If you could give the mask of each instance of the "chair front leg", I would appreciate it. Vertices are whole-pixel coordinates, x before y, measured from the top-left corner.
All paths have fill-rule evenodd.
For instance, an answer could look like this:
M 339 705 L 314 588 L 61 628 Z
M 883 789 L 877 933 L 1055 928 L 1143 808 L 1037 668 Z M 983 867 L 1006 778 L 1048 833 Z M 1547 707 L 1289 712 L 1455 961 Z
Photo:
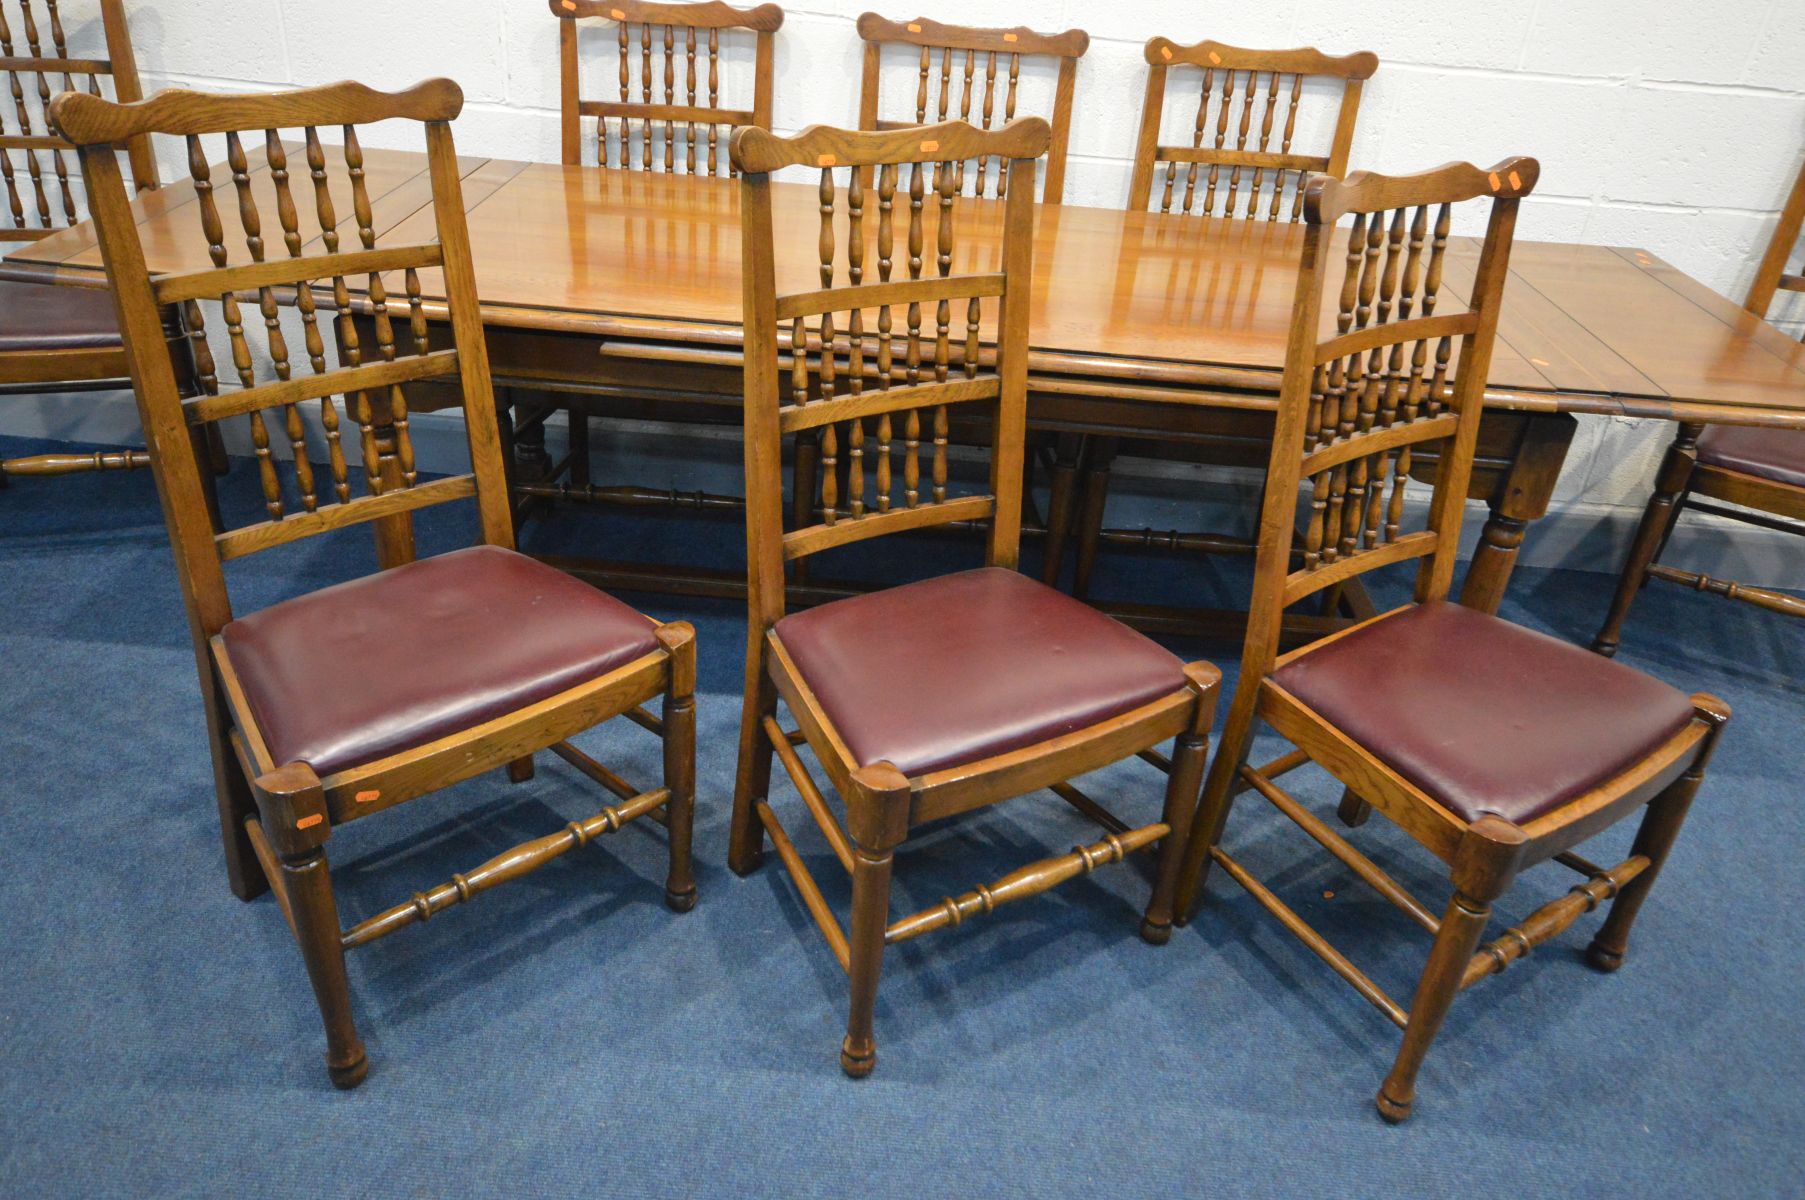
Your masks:
M 696 709 L 694 695 L 696 677 L 694 629 L 686 621 L 660 626 L 656 635 L 671 657 L 662 714 L 664 784 L 669 793 L 666 809 L 669 844 L 669 869 L 666 888 L 667 905 L 676 912 L 690 911 L 698 899 L 690 856 L 693 830 L 696 739 Z
M 1637 531 L 1606 618 L 1591 647 L 1596 653 L 1613 657 L 1619 645 L 1622 627 L 1636 596 L 1646 580 L 1649 568 L 1662 550 L 1683 507 L 1697 457 L 1697 439 L 1706 427 L 1700 424 L 1682 424 L 1665 454 L 1657 477 L 1656 486 Z
M 907 779 L 889 763 L 878 763 L 855 772 L 860 794 L 847 797 L 848 829 L 854 843 L 851 920 L 848 933 L 850 998 L 847 1030 L 840 1053 L 841 1068 L 851 1078 L 864 1078 L 875 1066 L 874 1012 L 887 928 L 894 848 L 906 837 L 910 791 Z
M 1485 816 L 1468 827 L 1453 857 L 1455 889 L 1415 993 L 1398 1055 L 1376 1098 L 1378 1110 L 1387 1122 L 1400 1123 L 1412 1113 L 1417 1074 L 1460 988 L 1463 975 L 1482 938 L 1494 900 L 1506 890 L 1515 875 L 1527 838 L 1518 827 L 1493 816 Z
M 756 869 L 762 859 L 764 830 L 755 806 L 767 797 L 774 751 L 763 729 L 764 717 L 775 714 L 777 701 L 776 689 L 765 666 L 764 634 L 755 626 L 749 633 L 746 666 L 746 679 L 739 741 L 738 762 L 731 820 L 728 860 L 730 868 L 743 877 Z
M 1141 937 L 1150 944 L 1163 945 L 1170 940 L 1173 918 L 1173 898 L 1197 807 L 1208 748 L 1208 732 L 1212 726 L 1221 673 L 1212 664 L 1200 662 L 1186 665 L 1186 673 L 1194 698 L 1189 725 L 1175 741 L 1166 788 L 1162 820 L 1170 829 L 1160 845 L 1153 892 L 1140 929 Z
M 323 844 L 329 835 L 322 788 L 312 769 L 300 763 L 284 766 L 257 779 L 253 784 L 262 828 L 279 861 L 294 932 L 313 988 L 326 1033 L 328 1074 L 335 1088 L 350 1089 L 363 1082 L 368 1066 L 365 1050 L 357 1034 L 351 1010 L 339 919 Z
M 1631 855 L 1647 856 L 1650 865 L 1627 884 L 1612 902 L 1604 923 L 1588 947 L 1587 960 L 1600 971 L 1614 971 L 1622 965 L 1632 925 L 1674 843 L 1705 774 L 1706 767 L 1729 714 L 1728 708 L 1712 698 L 1694 697 L 1698 714 L 1713 723 L 1691 767 L 1650 803 L 1632 844 Z
M 1212 861 L 1211 852 L 1221 837 L 1233 799 L 1235 781 L 1250 752 L 1259 688 L 1258 683 L 1237 685 L 1220 745 L 1210 767 L 1195 821 L 1192 825 L 1179 871 L 1173 906 L 1173 921 L 1180 926 L 1188 924 L 1198 905 Z

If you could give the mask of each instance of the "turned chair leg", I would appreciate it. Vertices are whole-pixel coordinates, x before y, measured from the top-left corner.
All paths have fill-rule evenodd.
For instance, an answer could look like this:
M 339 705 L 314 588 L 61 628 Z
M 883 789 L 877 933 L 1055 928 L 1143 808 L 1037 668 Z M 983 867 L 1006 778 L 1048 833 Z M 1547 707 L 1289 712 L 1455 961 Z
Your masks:
M 1607 657 L 1614 656 L 1619 644 L 1622 627 L 1638 592 L 1646 580 L 1649 568 L 1663 549 L 1684 506 L 1689 483 L 1697 458 L 1697 439 L 1705 426 L 1697 424 L 1682 424 L 1674 440 L 1667 449 L 1657 477 L 1656 487 L 1639 525 L 1605 620 L 1590 648 Z
M 1178 875 L 1173 910 L 1174 924 L 1187 925 L 1196 911 L 1212 861 L 1211 852 L 1220 839 L 1232 804 L 1235 781 L 1250 752 L 1258 692 L 1258 685 L 1237 687 L 1220 745 L 1210 767 L 1197 814 L 1191 827 Z
M 367 1072 L 367 1059 L 352 1018 L 340 924 L 323 844 L 330 835 L 322 786 L 312 768 L 304 763 L 291 763 L 258 777 L 251 785 L 259 815 L 253 819 L 280 864 L 287 914 L 314 991 L 327 1036 L 327 1067 L 333 1085 L 344 1090 L 358 1086 Z
M 364 1080 L 368 1067 L 364 1048 L 357 1034 L 351 1011 L 339 920 L 325 853 L 318 847 L 281 858 L 281 867 L 295 923 L 295 933 L 323 1021 L 328 1045 L 326 1058 L 329 1076 L 335 1088 L 352 1089 Z
M 762 633 L 755 628 L 750 635 L 747 656 L 747 678 L 739 741 L 738 762 L 730 830 L 728 864 L 738 875 L 745 876 L 758 867 L 763 853 L 764 829 L 755 807 L 767 798 L 774 751 L 763 728 L 764 717 L 775 714 L 777 699 L 775 689 L 764 666 Z
M 664 781 L 670 795 L 666 807 L 669 847 L 669 868 L 666 887 L 666 904 L 676 912 L 688 912 L 697 903 L 697 891 L 693 873 L 691 847 L 693 833 L 696 742 L 695 669 L 695 641 L 693 628 L 686 623 L 675 623 L 660 627 L 656 635 L 671 654 L 670 673 L 662 712 Z
M 1173 922 L 1173 900 L 1199 798 L 1208 749 L 1208 734 L 1213 722 L 1220 675 L 1212 665 L 1199 663 L 1187 665 L 1186 672 L 1194 697 L 1189 726 L 1176 738 L 1169 768 L 1162 820 L 1170 829 L 1159 845 L 1154 888 L 1140 928 L 1142 938 L 1150 944 L 1163 945 L 1170 939 Z
M 1490 905 L 1456 892 L 1447 909 L 1413 999 L 1403 1041 L 1393 1065 L 1377 1096 L 1378 1111 L 1388 1122 L 1397 1123 L 1409 1118 L 1414 1104 L 1416 1078 L 1429 1049 L 1438 1034 L 1460 986 L 1460 980 L 1483 935 L 1491 910 Z
M 1453 859 L 1454 891 L 1412 1002 L 1401 1048 L 1375 1100 L 1382 1118 L 1395 1124 L 1409 1117 L 1414 1104 L 1417 1074 L 1461 986 L 1463 975 L 1483 936 L 1493 902 L 1509 887 L 1519 866 L 1527 837 L 1517 826 L 1489 814 L 1472 823 L 1463 834 Z
M 876 1058 L 873 1022 L 888 918 L 893 856 L 891 851 L 876 853 L 862 846 L 855 848 L 852 882 L 852 911 L 849 932 L 849 966 L 850 1000 L 847 1030 L 840 1053 L 841 1068 L 851 1078 L 861 1078 L 871 1074 Z
M 1611 904 L 1604 922 L 1587 949 L 1587 960 L 1600 971 L 1614 971 L 1622 965 L 1631 928 L 1680 831 L 1693 800 L 1703 780 L 1707 764 L 1728 713 L 1725 709 L 1699 710 L 1715 724 L 1691 767 L 1650 803 L 1634 839 L 1630 854 L 1648 857 L 1650 865 L 1623 887 Z

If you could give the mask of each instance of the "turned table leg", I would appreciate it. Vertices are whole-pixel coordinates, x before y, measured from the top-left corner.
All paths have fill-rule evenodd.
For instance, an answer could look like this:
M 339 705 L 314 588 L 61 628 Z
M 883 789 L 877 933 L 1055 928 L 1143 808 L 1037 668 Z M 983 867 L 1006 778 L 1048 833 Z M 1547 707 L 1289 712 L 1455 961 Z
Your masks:
M 1545 514 L 1578 422 L 1568 413 L 1536 414 L 1527 420 L 1508 473 L 1488 500 L 1490 511 L 1459 599 L 1464 606 L 1495 614 L 1502 599 L 1529 523 Z

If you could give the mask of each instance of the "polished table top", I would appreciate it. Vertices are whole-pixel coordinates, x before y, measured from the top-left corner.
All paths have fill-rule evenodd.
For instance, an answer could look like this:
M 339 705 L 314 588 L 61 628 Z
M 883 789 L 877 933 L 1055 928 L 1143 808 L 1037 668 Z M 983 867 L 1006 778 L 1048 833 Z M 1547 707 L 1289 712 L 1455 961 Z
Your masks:
M 1067 206 L 1041 206 L 1037 218 L 1031 371 L 1036 378 L 1089 377 L 1208 392 L 1196 402 L 1270 408 L 1284 349 L 1302 237 L 1296 226 Z M 738 183 L 730 180 L 465 158 L 463 191 L 486 324 L 585 332 L 637 344 L 668 342 L 738 346 L 740 321 Z M 1502 407 L 1805 426 L 1805 347 L 1643 250 L 1517 241 L 1487 401 Z M 433 237 L 423 154 L 370 150 L 366 167 L 380 245 L 427 241 Z M 151 270 L 181 273 L 211 267 L 186 180 L 135 200 Z M 814 247 L 819 218 L 815 185 L 775 183 L 779 287 L 800 291 L 819 286 Z M 5 273 L 91 283 L 101 265 L 91 229 L 82 226 L 25 246 L 8 257 Z M 996 201 L 966 201 L 956 270 L 996 270 Z M 1454 238 L 1444 288 L 1464 299 L 1476 256 L 1476 242 Z M 260 160 L 252 173 L 262 212 L 274 212 L 273 188 Z M 216 172 L 231 233 L 230 175 Z M 865 223 L 875 237 L 875 204 Z

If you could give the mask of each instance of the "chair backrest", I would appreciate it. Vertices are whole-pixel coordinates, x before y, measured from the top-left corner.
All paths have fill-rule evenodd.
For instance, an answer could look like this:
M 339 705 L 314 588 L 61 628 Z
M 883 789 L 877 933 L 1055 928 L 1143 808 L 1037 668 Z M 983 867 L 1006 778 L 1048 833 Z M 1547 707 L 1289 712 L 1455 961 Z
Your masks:
M 781 7 L 768 3 L 741 10 L 715 0 L 696 3 L 649 3 L 638 0 L 550 0 L 551 12 L 560 19 L 562 161 L 569 166 L 583 162 L 582 118 L 596 118 L 596 159 L 600 166 L 714 175 L 729 165 L 725 142 L 733 126 L 770 127 L 773 107 L 773 36 L 785 20 Z M 617 24 L 619 100 L 582 100 L 579 87 L 578 19 L 591 17 L 609 19 Z M 726 108 L 721 101 L 722 32 L 737 30 L 754 34 L 753 102 L 749 109 Z M 705 70 L 698 63 L 698 50 L 705 55 Z
M 1345 176 L 1364 81 L 1377 72 L 1378 58 L 1368 51 L 1333 58 L 1314 49 L 1250 50 L 1206 40 L 1186 47 L 1157 36 L 1143 48 L 1149 71 L 1128 206 L 1142 212 L 1151 206 L 1159 163 L 1167 165 L 1158 197 L 1159 211 L 1201 215 L 1299 221 L 1306 178 L 1312 173 Z M 1295 153 L 1294 142 L 1309 80 L 1340 81 L 1341 88 L 1326 155 Z M 1169 73 L 1175 68 L 1195 68 L 1200 76 L 1198 100 L 1188 146 L 1160 142 Z
M 1051 136 L 1046 121 L 1027 117 L 991 132 L 958 121 L 886 132 L 813 127 L 790 139 L 753 129 L 736 130 L 731 151 L 740 169 L 744 308 L 744 404 L 750 604 L 755 635 L 784 615 L 784 562 L 878 535 L 963 521 L 990 521 L 987 562 L 1014 568 L 1019 546 L 1035 170 Z M 778 291 L 779 262 L 796 263 L 774 244 L 770 172 L 795 166 L 819 168 L 818 289 Z M 987 494 L 948 496 L 948 405 L 982 402 L 995 410 Z M 823 476 L 819 520 L 784 532 L 781 455 L 785 436 L 812 429 L 820 432 Z M 981 157 L 1003 160 L 1017 179 L 1001 209 L 1000 243 L 994 221 L 965 241 L 956 178 L 960 162 Z M 847 457 L 847 495 L 841 498 L 835 470 L 842 445 Z M 927 479 L 921 477 L 925 411 L 931 448 Z M 955 332 L 954 302 L 960 302 L 963 330 Z M 866 458 L 875 484 L 867 500 Z
M 1042 184 L 1044 203 L 1056 204 L 1062 200 L 1077 62 L 1089 49 L 1089 35 L 1078 28 L 1055 34 L 1037 33 L 1025 28 L 976 28 L 946 25 L 924 18 L 898 22 L 867 11 L 858 18 L 857 31 L 865 43 L 859 119 L 860 130 L 889 130 L 955 120 L 978 124 L 985 130 L 1015 120 L 1021 64 L 1024 57 L 1057 59 L 1058 69 L 1050 121 L 1051 138 Z M 880 118 L 880 81 L 883 47 L 891 45 L 919 48 L 918 74 L 911 120 Z M 1004 161 L 979 160 L 960 164 L 959 190 L 974 195 L 1006 196 L 1008 183 Z
M 100 0 L 100 14 L 107 55 L 103 60 L 70 56 L 57 0 L 0 0 L 0 66 L 10 99 L 0 99 L 0 187 L 5 193 L 5 209 L 0 211 L 0 242 L 35 240 L 78 223 L 86 216 L 79 180 L 71 177 L 68 155 L 74 148 L 50 129 L 46 114 L 54 94 L 78 89 L 100 97 L 106 79 L 119 102 L 141 99 L 140 84 L 121 0 Z M 134 185 L 141 191 L 158 185 L 156 166 L 148 137 L 138 136 L 125 141 Z
M 1415 590 L 1417 603 L 1444 598 L 1450 586 L 1519 201 L 1536 185 L 1540 165 L 1532 158 L 1511 158 L 1486 171 L 1461 162 L 1411 177 L 1356 173 L 1344 181 L 1317 175 L 1306 186 L 1304 245 L 1258 541 L 1255 582 L 1243 667 L 1249 680 L 1270 669 L 1286 608 L 1333 584 L 1388 564 L 1420 559 Z M 1489 222 L 1474 266 L 1462 253 L 1449 260 L 1449 234 L 1454 207 L 1490 198 Z M 1434 455 L 1436 480 L 1421 528 L 1407 530 L 1405 492 L 1416 455 Z M 1322 311 L 1325 285 L 1338 274 L 1332 334 Z
M 221 562 L 318 533 L 476 495 L 485 542 L 512 547 L 512 527 L 450 123 L 464 100 L 456 83 L 439 78 L 390 95 L 350 82 L 285 93 L 222 96 L 170 89 L 125 106 L 67 92 L 50 106 L 53 125 L 79 149 L 153 467 L 197 633 L 208 637 L 231 619 Z M 185 138 L 197 201 L 192 208 L 212 269 L 152 277 L 111 145 L 146 132 Z M 356 126 L 394 119 L 423 122 L 437 241 L 380 247 Z M 237 418 L 248 421 L 262 487 L 265 520 L 215 533 L 193 446 L 200 427 Z M 455 375 L 460 381 L 473 473 L 426 482 L 417 480 L 403 384 Z M 446 348 L 431 349 L 420 273 L 440 271 L 451 330 Z M 228 235 L 202 136 L 222 134 L 239 229 Z M 202 301 L 219 303 L 234 387 L 220 387 Z M 277 295 L 294 297 L 309 370 L 295 371 L 281 325 Z M 253 297 L 274 379 L 258 382 L 240 297 Z M 175 358 L 187 343 L 202 392 L 185 400 L 178 392 Z M 272 448 L 272 416 L 292 457 L 284 463 Z M 331 320 L 338 362 L 330 362 L 320 325 Z M 367 316 L 376 344 L 362 344 L 354 314 Z M 338 394 L 357 429 L 341 436 Z M 301 406 L 317 400 L 318 431 L 309 429 Z M 347 460 L 360 457 L 364 479 L 360 495 Z M 343 147 L 323 145 L 319 126 L 341 134 Z M 314 449 L 324 449 L 327 479 L 316 478 Z M 258 133 L 263 146 L 248 154 L 240 133 Z M 277 226 L 266 239 L 263 213 L 273 208 Z M 283 139 L 283 130 L 300 130 L 300 145 Z
M 1785 269 L 1797 251 L 1802 228 L 1805 224 L 1805 163 L 1802 163 L 1769 244 L 1759 265 L 1744 308 L 1758 316 L 1768 318 L 1777 291 L 1805 292 L 1805 262 L 1793 273 Z

